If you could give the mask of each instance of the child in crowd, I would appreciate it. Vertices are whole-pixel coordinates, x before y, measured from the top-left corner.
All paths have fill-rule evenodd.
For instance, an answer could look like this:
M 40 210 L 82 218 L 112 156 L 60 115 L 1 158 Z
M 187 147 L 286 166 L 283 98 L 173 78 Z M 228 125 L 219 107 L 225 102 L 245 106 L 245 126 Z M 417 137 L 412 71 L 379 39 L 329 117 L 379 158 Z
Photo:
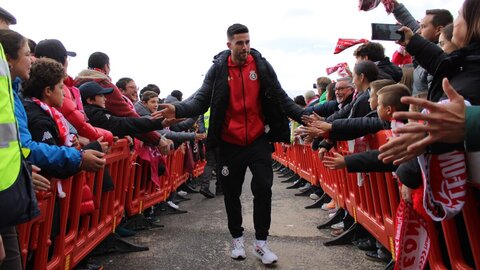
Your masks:
M 105 104 L 107 99 L 106 95 L 107 95 L 113 92 L 113 88 L 105 88 L 93 81 L 91 81 L 83 84 L 79 87 L 84 105 L 84 108 L 91 124 L 94 126 L 103 128 L 112 132 L 114 136 L 125 136 L 129 135 L 134 137 L 138 134 L 144 133 L 155 130 L 162 129 L 164 125 L 168 125 L 166 120 L 142 118 L 126 117 L 118 117 L 111 114 L 106 108 Z M 151 107 L 153 111 L 156 111 L 158 106 L 158 97 L 151 99 L 153 101 Z
M 331 157 L 329 156 L 325 157 L 323 162 L 326 167 L 332 169 L 340 169 L 347 168 L 347 172 L 383 172 L 394 171 L 398 168 L 392 164 L 385 164 L 378 159 L 379 151 L 377 150 L 351 154 L 345 157 L 338 153 L 334 153 Z M 382 87 L 380 90 L 371 92 L 369 103 L 372 109 L 376 108 L 378 116 L 378 120 L 384 121 L 383 123 L 384 129 L 390 129 L 390 124 L 393 119 L 392 116 L 395 111 L 408 111 L 408 105 L 401 103 L 400 99 L 404 96 L 410 96 L 411 94 L 408 88 L 402 84 L 393 84 Z M 366 257 L 373 260 L 389 262 L 390 258 L 390 253 L 377 241 L 376 245 L 376 250 L 366 252 Z M 362 249 L 368 249 L 373 247 L 373 241 L 367 238 L 364 242 L 359 242 L 357 246 Z M 375 128 L 370 129 L 372 132 Z M 377 128 L 381 126 L 377 124 Z

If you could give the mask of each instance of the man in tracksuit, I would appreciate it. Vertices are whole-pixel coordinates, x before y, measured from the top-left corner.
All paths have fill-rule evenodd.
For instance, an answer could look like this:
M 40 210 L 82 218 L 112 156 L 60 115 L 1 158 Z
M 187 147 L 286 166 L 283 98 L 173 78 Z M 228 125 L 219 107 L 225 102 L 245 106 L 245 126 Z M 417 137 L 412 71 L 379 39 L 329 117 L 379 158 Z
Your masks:
M 271 65 L 255 50 L 250 48 L 250 40 L 247 26 L 235 24 L 227 28 L 228 49 L 214 57 L 213 64 L 207 73 L 201 87 L 190 100 L 174 105 L 163 105 L 163 117 L 189 117 L 202 114 L 211 108 L 207 141 L 207 147 L 217 150 L 217 176 L 222 184 L 228 220 L 229 231 L 234 239 L 231 257 L 235 259 L 245 259 L 245 255 L 240 197 L 247 166 L 253 174 L 251 188 L 254 196 L 254 223 L 256 240 L 254 244 L 254 254 L 261 259 L 264 264 L 271 264 L 278 260 L 277 256 L 267 248 L 266 242 L 271 221 L 271 189 L 273 177 L 271 158 L 272 146 L 269 142 L 278 141 L 289 142 L 289 117 L 299 122 L 304 111 L 291 100 L 282 88 Z

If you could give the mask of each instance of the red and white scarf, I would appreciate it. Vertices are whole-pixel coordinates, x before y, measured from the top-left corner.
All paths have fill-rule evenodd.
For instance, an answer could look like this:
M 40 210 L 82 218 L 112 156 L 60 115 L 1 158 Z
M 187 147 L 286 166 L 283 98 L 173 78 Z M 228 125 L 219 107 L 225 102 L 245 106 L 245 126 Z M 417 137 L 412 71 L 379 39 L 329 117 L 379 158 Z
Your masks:
M 466 196 L 467 169 L 465 152 L 456 150 L 451 152 L 435 155 L 429 154 L 419 155 L 418 160 L 422 173 L 424 189 L 424 198 L 423 203 L 426 213 L 435 221 L 442 221 L 446 219 L 451 218 L 461 211 L 465 202 Z M 449 103 L 449 100 L 442 100 L 437 103 L 444 104 Z M 466 106 L 470 106 L 469 102 L 465 101 Z M 422 112 L 428 114 L 428 109 Z
M 411 204 L 407 203 L 402 200 L 397 208 L 396 219 L 395 251 L 396 259 L 394 270 L 415 269 L 423 270 L 427 262 L 430 246 L 430 241 L 427 229 L 427 224 L 424 218 L 416 212 Z
M 366 39 L 347 39 L 339 38 L 335 48 L 334 54 L 337 54 L 348 48 L 349 48 L 357 44 L 365 43 L 369 41 Z
M 442 221 L 446 219 L 451 218 L 461 211 L 465 202 L 466 192 L 467 171 L 465 159 L 465 153 L 460 151 L 454 151 L 437 155 L 425 154 L 418 157 L 418 161 L 421 167 L 424 189 L 424 198 L 423 203 L 426 213 L 435 221 Z
M 394 4 L 392 0 L 359 0 L 359 10 L 368 11 L 374 9 L 381 3 L 384 5 L 387 12 L 389 14 L 393 11 L 394 7 Z
M 42 109 L 50 115 L 55 122 L 58 130 L 58 136 L 60 144 L 68 147 L 72 146 L 72 141 L 75 135 L 69 133 L 68 123 L 64 116 L 56 109 L 50 106 L 38 99 L 32 96 L 32 100 Z M 61 199 L 67 197 L 63 190 L 62 186 L 61 181 L 57 181 L 57 188 L 58 194 L 57 194 Z
M 70 134 L 67 120 L 65 118 L 58 110 L 50 106 L 38 99 L 34 97 L 31 99 L 42 109 L 50 115 L 55 122 L 58 130 L 59 143 L 62 145 L 68 146 L 72 146 L 72 140 L 74 135 Z

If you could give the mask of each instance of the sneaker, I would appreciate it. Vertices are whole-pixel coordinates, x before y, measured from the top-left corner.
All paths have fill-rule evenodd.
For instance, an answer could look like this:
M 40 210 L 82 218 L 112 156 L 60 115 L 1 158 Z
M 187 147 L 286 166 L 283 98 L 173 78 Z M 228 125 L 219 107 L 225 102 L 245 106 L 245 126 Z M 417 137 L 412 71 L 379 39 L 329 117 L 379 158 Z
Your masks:
M 321 208 L 323 210 L 327 211 L 333 209 L 335 209 L 335 204 L 334 200 L 332 200 L 328 203 L 324 203 Z
M 242 260 L 246 258 L 246 255 L 244 245 L 244 241 L 243 237 L 238 237 L 240 238 L 234 238 L 233 241 L 233 248 L 231 254 L 231 258 L 238 260 Z
M 184 197 L 184 196 L 188 195 L 188 193 L 182 190 L 181 190 L 177 192 L 177 194 Z
M 339 229 L 344 229 L 344 224 L 342 220 L 341 222 L 331 225 L 331 229 L 336 229 L 334 230 Z
M 168 206 L 174 209 L 178 210 L 179 208 L 179 206 L 173 202 L 171 201 L 167 201 Z
M 297 189 L 302 192 L 303 192 L 311 188 L 311 184 L 307 182 L 307 183 Z
M 266 241 L 262 241 L 256 240 L 253 245 L 253 250 L 254 254 L 257 258 L 261 259 L 262 263 L 266 265 L 269 265 L 274 263 L 277 262 L 278 258 L 268 247 L 266 243 Z
M 308 196 L 313 200 L 319 200 L 320 198 L 320 196 L 315 193 L 313 193 Z
M 336 214 L 337 211 L 336 210 L 337 209 L 334 209 L 332 210 L 331 209 L 331 213 L 330 210 L 328 216 L 330 218 L 333 218 Z M 335 210 L 334 212 L 333 210 L 334 210 Z

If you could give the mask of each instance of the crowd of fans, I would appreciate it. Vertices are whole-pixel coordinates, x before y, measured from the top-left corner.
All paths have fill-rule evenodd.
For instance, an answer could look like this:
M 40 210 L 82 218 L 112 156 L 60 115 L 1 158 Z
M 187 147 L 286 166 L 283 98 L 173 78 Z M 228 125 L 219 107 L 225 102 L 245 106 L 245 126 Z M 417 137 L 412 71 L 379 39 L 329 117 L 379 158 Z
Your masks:
M 303 123 L 292 122 L 292 143 L 311 144 L 325 166 L 333 170 L 346 168 L 350 172 L 394 172 L 402 186 L 402 199 L 412 203 L 411 193 L 422 186 L 421 168 L 416 158 L 426 152 L 440 154 L 454 150 L 473 152 L 478 151 L 478 120 L 480 99 L 476 89 L 480 64 L 480 3 L 475 0 L 465 0 L 455 21 L 449 11 L 441 9 L 427 10 L 420 23 L 409 13 L 405 6 L 395 1 L 393 13 L 397 21 L 403 25 L 404 40 L 398 42 L 403 59 L 410 54 L 412 62 L 391 63 L 381 43 L 370 41 L 359 46 L 354 53 L 356 63 L 352 71 L 348 71 L 346 76 L 332 80 L 327 77 L 318 77 L 316 85 L 318 92 L 309 91 L 303 96 L 294 97 L 295 102 L 304 109 Z M 165 160 L 153 157 L 167 155 L 174 149 L 180 147 L 191 153 L 197 152 L 205 159 L 201 142 L 206 138 L 203 116 L 185 119 L 165 119 L 159 111 L 159 103 L 182 103 L 182 91 L 175 90 L 163 100 L 159 99 L 160 89 L 155 84 L 149 84 L 140 90 L 133 79 L 125 77 L 114 83 L 110 77 L 110 60 L 107 54 L 100 52 L 91 53 L 86 68 L 73 78 L 68 75 L 68 58 L 77 55 L 67 50 L 59 40 L 42 40 L 38 44 L 9 29 L 8 25 L 16 23 L 15 17 L 1 8 L 0 20 L 3 28 L 0 32 L 0 42 L 5 53 L 12 83 L 15 114 L 21 146 L 30 150 L 28 161 L 42 170 L 35 169 L 32 178 L 34 191 L 51 189 L 47 177 L 66 178 L 82 170 L 97 171 L 105 166 L 105 155 L 117 138 L 128 138 L 132 150 L 151 163 L 152 182 L 165 172 Z M 21 269 L 20 255 L 13 225 L 1 229 L 0 245 L 9 251 L 0 269 Z M 354 243 L 374 260 L 389 261 L 391 257 L 387 249 L 366 232 Z M 395 126 L 395 136 L 380 148 L 367 151 L 359 138 L 383 130 L 392 129 L 397 121 L 403 124 Z M 210 165 L 201 181 L 201 193 L 209 199 L 216 195 L 209 191 L 209 183 L 215 163 L 215 155 L 207 150 L 207 159 Z M 353 154 L 345 157 L 338 153 L 327 156 L 337 141 L 355 140 Z M 311 190 L 311 199 L 318 199 L 322 191 L 301 179 L 296 179 L 292 187 L 304 191 Z M 353 218 L 346 213 L 341 222 L 332 226 L 332 235 L 339 236 L 353 224 Z M 321 207 L 332 215 L 339 209 L 333 198 Z M 169 199 L 170 206 L 179 209 L 174 201 L 186 193 L 174 193 Z M 183 190 L 195 192 L 190 182 Z M 223 193 L 218 184 L 216 194 Z

